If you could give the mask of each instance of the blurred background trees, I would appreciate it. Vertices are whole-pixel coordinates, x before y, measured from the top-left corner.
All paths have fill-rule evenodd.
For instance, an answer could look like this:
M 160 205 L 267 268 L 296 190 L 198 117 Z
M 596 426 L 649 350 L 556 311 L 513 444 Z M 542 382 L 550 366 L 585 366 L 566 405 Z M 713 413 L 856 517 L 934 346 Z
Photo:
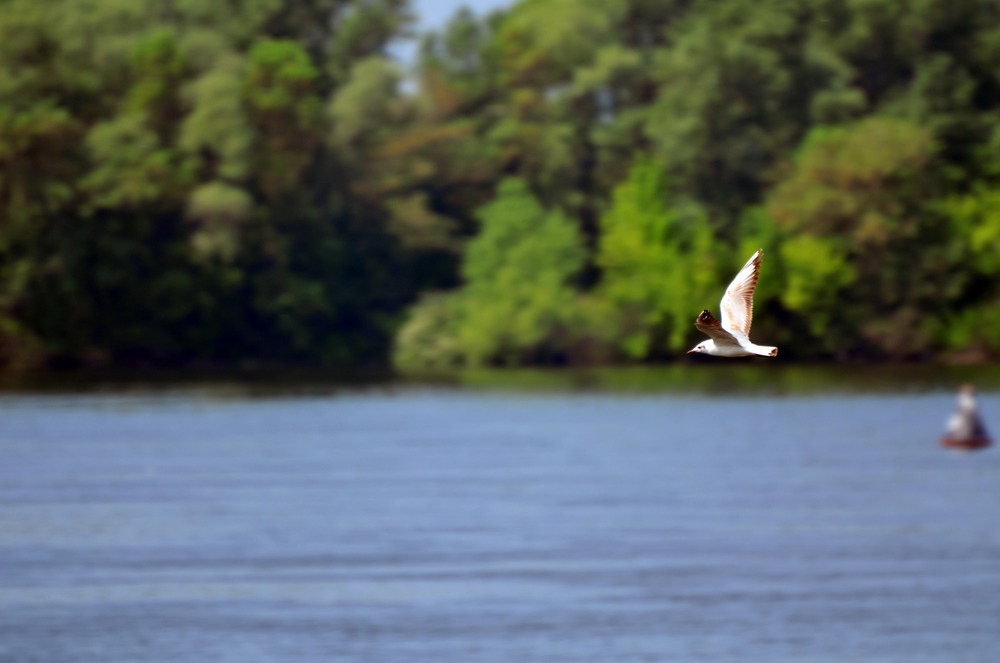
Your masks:
M 341 0 L 135 3 L 127 0 L 0 1 L 0 355 L 5 363 L 78 362 L 136 364 L 296 361 L 347 364 L 384 362 L 399 311 L 412 295 L 404 260 L 387 228 L 387 211 L 352 192 L 353 163 L 367 158 L 339 142 L 350 131 L 352 144 L 370 139 L 337 115 L 338 103 L 359 105 L 373 64 L 408 18 L 404 2 L 358 3 Z
M 692 319 L 704 307 L 715 309 L 725 283 L 758 245 L 765 247 L 765 267 L 756 303 L 755 336 L 782 347 L 782 357 L 908 359 L 947 355 L 976 359 L 1000 357 L 1000 7 L 984 0 L 622 0 L 519 0 L 505 12 L 482 16 L 460 9 L 442 30 L 421 36 L 414 62 L 394 62 L 389 49 L 412 25 L 412 8 L 403 0 L 242 0 L 224 5 L 190 0 L 138 3 L 127 0 L 0 0 L 0 363 L 10 366 L 301 363 L 348 366 L 396 363 L 407 368 L 668 359 L 697 341 Z

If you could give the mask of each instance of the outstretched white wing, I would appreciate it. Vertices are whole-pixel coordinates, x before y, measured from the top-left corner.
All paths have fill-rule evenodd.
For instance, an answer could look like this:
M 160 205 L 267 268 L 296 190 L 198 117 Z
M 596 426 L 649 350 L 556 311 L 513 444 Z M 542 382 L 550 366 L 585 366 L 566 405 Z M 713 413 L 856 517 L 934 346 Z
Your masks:
M 763 250 L 759 249 L 747 262 L 729 285 L 720 303 L 720 314 L 722 328 L 732 332 L 738 332 L 745 336 L 749 337 L 753 314 L 753 296 L 758 280 L 760 266 Z

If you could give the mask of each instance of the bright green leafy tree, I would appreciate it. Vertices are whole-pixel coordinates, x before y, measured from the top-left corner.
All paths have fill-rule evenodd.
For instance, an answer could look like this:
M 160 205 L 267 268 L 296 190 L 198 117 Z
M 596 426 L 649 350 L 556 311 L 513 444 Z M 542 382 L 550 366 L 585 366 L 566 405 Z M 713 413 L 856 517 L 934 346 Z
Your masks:
M 501 184 L 496 200 L 481 209 L 482 231 L 469 245 L 462 268 L 465 285 L 457 294 L 428 299 L 416 308 L 409 323 L 401 332 L 397 353 L 402 364 L 446 365 L 452 363 L 471 365 L 497 364 L 506 365 L 537 361 L 561 361 L 574 335 L 576 296 L 573 280 L 583 266 L 585 252 L 578 232 L 573 223 L 559 211 L 546 211 L 522 181 L 511 178 Z M 431 348 L 419 347 L 425 343 L 432 343 Z
M 701 308 L 710 307 L 714 310 L 720 295 L 718 284 L 718 264 L 707 216 L 695 206 L 682 204 L 672 199 L 662 168 L 649 160 L 639 160 L 632 169 L 628 179 L 614 190 L 612 207 L 601 217 L 601 234 L 597 260 L 604 277 L 596 294 L 613 302 L 621 325 L 620 352 L 632 359 L 662 356 L 666 351 L 679 352 L 693 337 L 693 322 Z

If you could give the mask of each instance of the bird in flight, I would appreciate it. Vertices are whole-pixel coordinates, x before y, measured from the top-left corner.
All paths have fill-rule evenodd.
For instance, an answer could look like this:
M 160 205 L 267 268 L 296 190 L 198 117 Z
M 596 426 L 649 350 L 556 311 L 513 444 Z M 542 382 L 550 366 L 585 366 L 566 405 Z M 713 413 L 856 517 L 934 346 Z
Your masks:
M 778 351 L 777 347 L 756 345 L 750 341 L 749 336 L 753 313 L 753 296 L 758 279 L 763 249 L 758 249 L 746 263 L 727 288 L 720 304 L 721 323 L 706 309 L 701 312 L 695 322 L 695 327 L 710 337 L 693 348 L 686 354 L 699 353 L 725 357 L 735 357 L 755 355 L 774 357 Z

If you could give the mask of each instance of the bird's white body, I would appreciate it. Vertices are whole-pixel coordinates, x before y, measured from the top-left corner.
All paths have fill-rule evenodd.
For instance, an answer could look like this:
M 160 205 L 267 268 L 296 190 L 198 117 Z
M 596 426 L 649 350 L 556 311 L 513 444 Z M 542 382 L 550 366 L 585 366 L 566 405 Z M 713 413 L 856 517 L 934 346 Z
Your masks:
M 772 346 L 762 346 L 752 343 L 747 339 L 745 344 L 736 345 L 728 344 L 718 344 L 712 339 L 700 343 L 688 353 L 702 353 L 724 357 L 739 357 L 756 355 L 772 357 L 777 355 L 777 348 Z
M 759 249 L 747 262 L 729 285 L 720 303 L 721 322 L 715 319 L 708 310 L 703 310 L 696 320 L 695 326 L 709 336 L 709 340 L 701 342 L 687 353 L 701 353 L 724 357 L 738 357 L 755 355 L 773 357 L 777 355 L 778 348 L 771 346 L 761 346 L 750 341 L 749 334 L 752 318 L 752 301 L 759 274 L 759 269 L 763 251 Z

